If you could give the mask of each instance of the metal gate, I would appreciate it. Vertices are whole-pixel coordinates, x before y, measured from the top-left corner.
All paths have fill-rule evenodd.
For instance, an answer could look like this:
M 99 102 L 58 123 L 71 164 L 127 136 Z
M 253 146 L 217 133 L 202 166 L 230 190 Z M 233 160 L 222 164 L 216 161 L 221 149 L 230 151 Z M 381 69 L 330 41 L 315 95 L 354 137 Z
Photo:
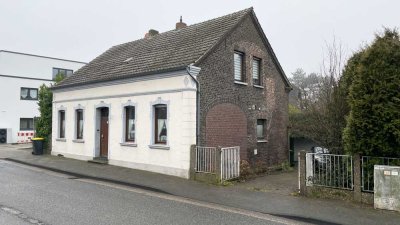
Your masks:
M 319 186 L 335 188 L 353 190 L 353 161 L 352 156 L 346 155 L 323 154 L 315 153 L 306 153 L 306 182 L 307 186 Z
M 240 146 L 235 146 L 237 147 L 233 147 L 221 148 L 221 181 L 237 178 L 240 176 Z
M 211 173 L 215 173 L 216 171 L 217 166 L 216 159 L 217 156 L 215 147 L 203 147 L 197 146 L 196 149 L 196 161 L 195 170 L 196 172 Z

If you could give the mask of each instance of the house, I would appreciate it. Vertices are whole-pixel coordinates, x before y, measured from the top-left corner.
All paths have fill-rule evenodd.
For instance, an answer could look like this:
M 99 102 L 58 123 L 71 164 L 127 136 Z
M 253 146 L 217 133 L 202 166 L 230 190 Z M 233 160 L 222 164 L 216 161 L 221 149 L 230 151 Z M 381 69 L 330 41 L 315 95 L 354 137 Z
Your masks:
M 11 51 L 0 50 L 0 128 L 0 143 L 23 143 L 30 142 L 30 138 L 33 136 L 34 124 L 34 118 L 40 115 L 37 104 L 39 87 L 43 84 L 49 84 L 53 82 L 53 78 L 58 74 L 72 75 L 72 73 L 82 67 L 85 63 L 76 61 L 56 58 Z
M 54 93 L 52 154 L 83 160 L 104 159 L 110 164 L 188 178 L 190 165 L 190 146 L 196 144 L 200 146 L 241 146 L 241 159 L 247 160 L 253 164 L 275 165 L 288 160 L 288 94 L 291 87 L 251 7 L 238 12 L 189 26 L 181 21 L 176 24 L 176 29 L 163 33 L 152 30 L 142 39 L 112 47 L 53 88 Z

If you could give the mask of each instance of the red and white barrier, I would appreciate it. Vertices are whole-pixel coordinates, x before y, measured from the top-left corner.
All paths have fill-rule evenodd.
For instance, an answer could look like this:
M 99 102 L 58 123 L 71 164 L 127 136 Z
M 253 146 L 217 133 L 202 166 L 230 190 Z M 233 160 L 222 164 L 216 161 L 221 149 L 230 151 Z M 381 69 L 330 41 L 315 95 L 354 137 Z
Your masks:
M 31 143 L 31 138 L 33 138 L 34 134 L 34 132 L 32 131 L 19 131 L 17 134 L 17 143 Z

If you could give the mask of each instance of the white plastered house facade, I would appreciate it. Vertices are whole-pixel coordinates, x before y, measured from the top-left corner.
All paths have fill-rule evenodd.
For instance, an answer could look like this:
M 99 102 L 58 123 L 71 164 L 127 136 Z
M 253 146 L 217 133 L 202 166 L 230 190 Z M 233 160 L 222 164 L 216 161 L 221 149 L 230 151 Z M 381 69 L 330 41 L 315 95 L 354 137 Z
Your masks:
M 201 86 L 202 72 L 217 76 L 220 68 L 199 63 L 208 57 L 220 45 L 225 45 L 225 37 L 232 32 L 249 16 L 253 15 L 254 11 L 250 8 L 241 11 L 189 26 L 181 21 L 176 24 L 176 29 L 159 34 L 156 30 L 150 30 L 144 38 L 112 47 L 70 76 L 53 87 L 53 94 L 52 154 L 83 160 L 102 161 L 109 164 L 181 177 L 189 178 L 191 158 L 191 146 L 199 144 L 201 137 L 200 105 L 201 89 L 207 92 L 207 85 Z M 227 82 L 221 79 L 217 82 Z
M 186 70 L 150 75 L 138 78 L 134 78 L 84 86 L 77 88 L 70 88 L 54 90 L 53 103 L 53 127 L 52 154 L 82 160 L 91 160 L 97 157 L 106 157 L 109 164 L 182 177 L 189 178 L 190 156 L 190 146 L 196 143 L 196 83 Z M 167 113 L 166 125 L 167 133 L 164 139 L 165 143 L 160 144 L 156 143 L 155 120 L 155 106 L 165 105 Z M 134 141 L 126 141 L 126 111 L 127 107 L 134 107 Z M 103 136 L 101 129 L 107 129 L 101 126 L 102 109 L 108 110 L 108 137 Z M 77 111 L 83 112 L 83 135 L 78 140 L 77 117 Z M 102 141 L 107 138 L 107 153 L 101 152 L 104 147 Z M 200 68 L 192 69 L 192 74 L 198 74 Z M 64 119 L 65 128 L 61 128 L 60 119 Z M 60 118 L 60 112 L 64 113 L 63 118 Z M 61 137 L 60 132 L 64 133 Z

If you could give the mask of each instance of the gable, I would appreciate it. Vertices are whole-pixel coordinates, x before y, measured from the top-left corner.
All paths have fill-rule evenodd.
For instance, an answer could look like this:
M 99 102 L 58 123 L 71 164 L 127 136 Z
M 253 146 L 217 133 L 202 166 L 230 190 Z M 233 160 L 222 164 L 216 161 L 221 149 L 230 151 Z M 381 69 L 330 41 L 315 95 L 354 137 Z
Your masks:
M 257 18 L 253 10 L 241 19 L 230 31 L 226 33 L 224 37 L 220 39 L 218 43 L 211 48 L 203 57 L 196 61 L 195 65 L 201 67 L 201 64 L 205 61 L 207 57 L 214 53 L 214 52 L 221 44 L 226 45 L 226 41 L 231 38 L 234 34 L 242 32 L 248 32 L 252 34 L 254 29 L 257 31 L 257 38 L 252 37 L 253 41 L 249 40 L 240 40 L 236 39 L 236 43 L 229 43 L 234 45 L 235 49 L 240 51 L 239 42 L 245 42 L 247 41 L 251 43 L 246 43 L 243 45 L 252 45 L 256 44 L 259 47 L 265 50 L 265 52 L 271 60 L 271 61 L 280 75 L 282 81 L 287 89 L 291 90 L 292 88 L 290 83 L 277 58 L 260 24 L 259 23 Z

